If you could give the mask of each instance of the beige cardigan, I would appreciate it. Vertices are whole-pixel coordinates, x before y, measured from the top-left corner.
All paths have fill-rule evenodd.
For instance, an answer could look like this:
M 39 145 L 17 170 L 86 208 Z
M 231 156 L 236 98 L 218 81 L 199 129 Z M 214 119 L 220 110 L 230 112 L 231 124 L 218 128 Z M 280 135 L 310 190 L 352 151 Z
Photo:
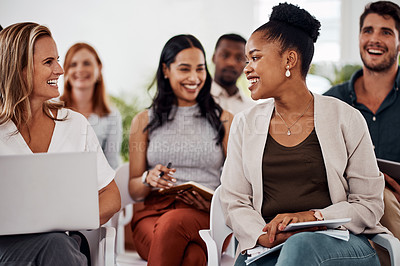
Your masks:
M 325 219 L 351 217 L 352 221 L 345 226 L 355 234 L 388 232 L 388 230 L 379 224 L 380 219 L 383 214 L 383 199 L 384 179 L 377 166 L 372 144 L 366 123 L 360 112 L 345 103 L 332 97 L 314 95 L 314 127 L 320 143 L 326 169 L 330 196 L 333 204 L 321 210 Z M 274 109 L 274 99 L 269 99 L 264 103 L 259 104 L 250 109 L 235 115 L 230 131 L 227 155 L 221 178 L 222 187 L 220 197 L 227 225 L 232 228 L 239 242 L 239 252 L 255 247 L 258 237 L 263 234 L 262 229 L 266 224 L 261 214 L 263 196 L 262 175 L 262 159 L 272 113 Z

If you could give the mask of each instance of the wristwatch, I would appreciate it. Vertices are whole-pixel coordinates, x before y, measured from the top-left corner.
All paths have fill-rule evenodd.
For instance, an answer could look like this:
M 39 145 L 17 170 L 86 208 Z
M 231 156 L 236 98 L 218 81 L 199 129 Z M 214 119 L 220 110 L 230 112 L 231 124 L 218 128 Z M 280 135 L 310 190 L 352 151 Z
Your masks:
M 143 184 L 150 187 L 150 185 L 146 180 L 148 173 L 148 171 L 146 171 L 142 174 L 142 178 L 141 179 Z
M 317 210 L 318 211 L 314 211 L 314 216 L 317 220 L 318 221 L 323 221 L 324 219 L 324 218 L 321 212 Z

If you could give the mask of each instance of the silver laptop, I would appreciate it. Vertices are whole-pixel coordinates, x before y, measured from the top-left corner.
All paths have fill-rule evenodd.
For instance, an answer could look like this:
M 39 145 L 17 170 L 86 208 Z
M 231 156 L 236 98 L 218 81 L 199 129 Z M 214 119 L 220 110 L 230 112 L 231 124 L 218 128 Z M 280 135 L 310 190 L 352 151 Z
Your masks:
M 99 227 L 99 208 L 98 203 L 96 153 L 43 153 L 39 154 L 0 156 L 0 235 L 35 233 L 55 231 L 94 229 Z

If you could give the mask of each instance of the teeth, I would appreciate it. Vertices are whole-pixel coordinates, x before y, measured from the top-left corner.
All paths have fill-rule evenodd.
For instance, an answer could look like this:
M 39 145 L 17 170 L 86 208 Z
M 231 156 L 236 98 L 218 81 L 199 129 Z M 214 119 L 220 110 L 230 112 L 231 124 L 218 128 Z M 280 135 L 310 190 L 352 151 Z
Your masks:
M 184 87 L 188 89 L 193 90 L 197 89 L 198 85 L 194 84 L 196 85 L 191 85 L 185 84 Z
M 378 54 L 383 54 L 383 52 L 381 50 L 369 49 L 368 50 L 369 53 Z
M 57 85 L 58 80 L 56 78 L 55 80 L 51 80 L 47 81 L 48 84 L 53 85 Z
M 252 84 L 254 84 L 258 82 L 259 80 L 259 78 L 251 78 L 253 79 L 249 79 L 249 82 Z

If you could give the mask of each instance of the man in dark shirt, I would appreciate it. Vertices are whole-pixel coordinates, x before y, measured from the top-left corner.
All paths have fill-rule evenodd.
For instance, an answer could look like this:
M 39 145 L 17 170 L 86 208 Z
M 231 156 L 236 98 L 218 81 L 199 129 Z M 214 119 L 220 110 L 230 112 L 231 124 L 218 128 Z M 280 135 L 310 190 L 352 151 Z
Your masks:
M 327 91 L 325 95 L 337 97 L 358 109 L 366 119 L 374 146 L 376 157 L 393 161 L 400 162 L 400 74 L 398 61 L 400 52 L 400 7 L 395 3 L 388 1 L 380 1 L 368 4 L 360 18 L 359 48 L 363 65 L 362 69 L 354 73 L 350 81 L 334 87 Z M 384 196 L 385 210 L 381 223 L 389 229 L 400 240 L 400 185 L 392 178 L 385 174 L 385 179 L 391 188 L 385 188 Z

